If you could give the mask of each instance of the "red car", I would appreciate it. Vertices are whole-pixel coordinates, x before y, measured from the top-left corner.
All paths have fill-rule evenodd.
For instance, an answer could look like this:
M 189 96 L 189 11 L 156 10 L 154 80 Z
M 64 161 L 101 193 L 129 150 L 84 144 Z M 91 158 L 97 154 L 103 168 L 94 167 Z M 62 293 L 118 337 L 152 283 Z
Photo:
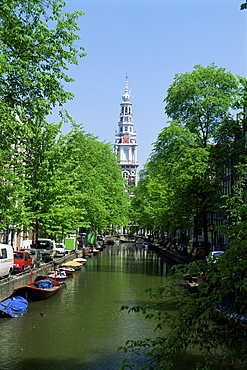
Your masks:
M 33 260 L 29 253 L 25 251 L 14 251 L 14 263 L 13 268 L 14 266 L 14 271 L 19 272 L 21 272 L 25 270 L 31 269 L 33 264 Z

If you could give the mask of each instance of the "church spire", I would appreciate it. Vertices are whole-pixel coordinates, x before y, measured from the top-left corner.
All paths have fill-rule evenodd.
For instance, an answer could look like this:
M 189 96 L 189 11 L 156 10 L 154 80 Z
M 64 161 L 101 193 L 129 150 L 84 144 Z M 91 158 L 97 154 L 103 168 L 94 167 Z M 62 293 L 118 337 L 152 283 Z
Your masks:
M 120 104 L 121 109 L 118 124 L 118 132 L 115 133 L 115 151 L 118 157 L 121 170 L 122 170 L 122 174 L 128 184 L 132 187 L 137 185 L 137 169 L 138 165 L 137 156 L 137 146 L 136 133 L 134 130 L 134 123 L 132 115 L 132 104 L 130 100 L 131 98 L 130 92 L 128 84 L 128 75 L 126 72 L 125 91 L 122 96 L 122 100 L 123 100 Z
M 123 101 L 130 101 L 130 97 L 131 98 L 128 86 L 128 75 L 126 72 L 126 77 L 125 88 L 125 92 L 122 96 Z

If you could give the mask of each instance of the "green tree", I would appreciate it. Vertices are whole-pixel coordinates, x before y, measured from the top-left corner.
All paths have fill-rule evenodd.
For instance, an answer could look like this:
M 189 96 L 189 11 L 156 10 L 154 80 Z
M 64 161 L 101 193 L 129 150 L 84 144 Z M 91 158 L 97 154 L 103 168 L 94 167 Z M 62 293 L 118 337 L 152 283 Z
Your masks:
M 128 224 L 127 213 L 128 215 L 128 201 L 124 189 L 123 181 L 116 157 L 112 151 L 110 144 L 100 142 L 92 135 L 85 132 L 81 125 L 73 124 L 72 130 L 62 138 L 64 145 L 63 155 L 65 166 L 65 171 L 73 182 L 75 186 L 74 193 L 74 202 L 75 208 L 84 210 L 84 215 L 80 220 L 82 226 L 98 231 L 105 230 L 110 227 L 110 224 L 120 225 L 124 225 Z
M 199 146 L 205 147 L 209 144 L 214 143 L 214 136 L 220 125 L 229 119 L 230 115 L 230 110 L 235 104 L 239 92 L 237 79 L 229 72 L 212 64 L 206 67 L 197 64 L 191 72 L 175 75 L 174 81 L 168 89 L 166 98 L 164 100 L 166 104 L 165 111 L 171 119 L 176 119 L 182 125 L 186 127 L 197 136 Z
M 27 193 L 23 202 L 30 211 L 29 215 L 29 227 L 34 221 L 36 232 L 36 237 L 42 231 L 49 235 L 61 233 L 66 229 L 72 227 L 74 222 L 77 221 L 77 212 L 70 203 L 71 193 L 73 193 L 71 187 L 70 180 L 64 170 L 64 163 L 62 159 L 62 149 L 57 141 L 57 137 L 60 132 L 60 124 L 54 124 L 42 122 L 38 120 L 28 120 L 26 123 L 29 129 L 29 134 L 26 139 L 24 147 L 23 155 L 25 166 L 25 173 Z
M 197 261 L 185 266 L 180 265 L 175 266 L 176 272 L 170 279 L 170 284 L 155 290 L 150 290 L 150 301 L 147 305 L 121 308 L 143 313 L 147 319 L 153 319 L 157 322 L 156 335 L 155 339 L 148 339 L 141 341 L 128 341 L 122 349 L 130 355 L 131 351 L 140 355 L 147 354 L 146 365 L 139 368 L 152 369 L 175 369 L 184 368 L 184 364 L 189 363 L 189 368 L 198 370 L 246 368 L 247 349 L 245 345 L 247 337 L 246 326 L 240 324 L 244 314 L 246 319 L 247 306 L 246 295 L 247 291 L 246 282 L 246 270 L 247 266 L 246 251 L 246 225 L 247 207 L 243 200 L 246 192 L 242 174 L 244 167 L 240 166 L 239 180 L 234 187 L 234 192 L 232 196 L 227 196 L 227 212 L 229 216 L 229 224 L 226 230 L 231 240 L 231 246 L 216 263 L 208 263 L 204 261 Z M 191 276 L 203 273 L 206 282 L 199 285 L 198 292 L 191 293 L 183 283 L 184 279 L 184 272 Z M 169 312 L 169 302 L 176 302 L 176 313 Z M 126 360 L 122 368 L 131 368 Z M 194 349 L 196 355 L 190 359 Z M 223 310 L 220 314 L 214 308 Z
M 163 205 L 162 200 L 162 190 L 164 185 L 162 183 L 160 190 L 159 183 L 157 184 L 155 179 L 149 176 L 149 172 L 146 163 L 144 168 L 139 175 L 140 177 L 137 185 L 134 189 L 134 197 L 131 198 L 130 216 L 133 223 L 137 226 L 137 230 L 142 229 L 148 231 L 158 231 L 160 228 L 160 223 L 157 223 L 158 214 L 160 211 L 160 207 L 164 206 Z
M 219 132 L 227 134 L 227 130 L 222 130 L 223 127 L 231 128 L 233 121 L 231 112 L 231 108 L 236 107 L 236 101 L 240 98 L 240 94 L 238 80 L 229 72 L 212 64 L 206 68 L 196 64 L 192 72 L 176 75 L 172 84 L 169 88 L 165 100 L 165 111 L 171 119 L 176 119 L 180 125 L 184 126 L 194 134 L 197 140 L 197 145 L 202 148 L 210 147 L 212 153 L 214 146 L 221 145 L 217 140 L 219 137 Z M 204 234 L 207 243 L 208 230 L 207 229 L 209 208 L 208 203 L 212 193 L 208 191 L 208 176 L 215 178 L 215 168 L 218 171 L 221 165 L 216 155 L 210 155 L 209 167 L 212 173 L 206 173 L 204 178 L 206 187 L 202 187 L 198 193 L 200 200 L 200 211 Z
M 22 107 L 25 113 L 33 117 L 49 115 L 52 107 L 58 104 L 62 105 L 74 96 L 64 90 L 63 82 L 74 81 L 67 76 L 68 64 L 76 64 L 79 56 L 85 55 L 75 45 L 75 41 L 80 38 L 76 33 L 79 29 L 75 20 L 84 13 L 77 11 L 72 14 L 62 12 L 66 4 L 63 0 L 34 1 L 30 0 L 2 0 L 0 6 L 0 77 L 0 95 L 2 100 L 12 108 Z
M 78 32 L 79 28 L 76 21 L 82 12 L 77 11 L 72 14 L 64 13 L 65 2 L 61 0 L 38 1 L 34 0 L 2 0 L 0 6 L 0 96 L 1 100 L 0 107 L 1 114 L 0 123 L 0 143 L 1 209 L 1 215 L 2 225 L 5 229 L 9 225 L 17 229 L 26 228 L 31 225 L 31 220 L 38 211 L 37 205 L 38 199 L 32 197 L 37 190 L 33 185 L 34 173 L 24 174 L 36 165 L 35 161 L 31 164 L 30 157 L 34 158 L 34 153 L 40 145 L 40 134 L 50 135 L 48 127 L 44 118 L 55 105 L 62 105 L 74 95 L 66 91 L 63 84 L 73 81 L 67 74 L 69 64 L 76 64 L 79 57 L 84 56 L 83 49 L 74 43 L 79 39 Z M 33 133 L 37 133 L 37 143 Z M 39 151 L 37 161 L 42 153 Z M 46 186 L 50 186 L 50 181 Z M 33 146 L 30 148 L 31 141 Z M 30 202 L 34 199 L 34 203 Z
M 247 9 L 247 2 L 246 0 L 244 4 L 243 2 L 240 6 L 241 11 L 242 10 Z
M 0 207 L 1 229 L 7 229 L 9 225 L 16 230 L 21 229 L 26 222 L 25 214 L 29 213 L 23 202 L 27 191 L 26 180 L 24 173 L 23 147 L 19 137 L 26 137 L 28 133 L 27 127 L 21 122 L 18 116 L 13 114 L 9 108 L 4 102 L 0 100 L 0 113 L 1 117 L 0 122 Z
M 132 203 L 139 215 L 139 223 L 142 228 L 148 219 L 150 230 L 160 230 L 172 233 L 179 228 L 181 232 L 192 226 L 192 222 L 197 212 L 197 210 L 201 205 L 200 192 L 208 187 L 208 192 L 212 192 L 213 184 L 209 175 L 207 177 L 209 152 L 208 148 L 202 148 L 198 146 L 197 139 L 188 129 L 181 126 L 174 120 L 170 125 L 162 130 L 154 144 L 151 156 L 145 167 L 145 177 L 140 184 L 138 183 Z M 204 179 L 207 178 L 207 185 Z

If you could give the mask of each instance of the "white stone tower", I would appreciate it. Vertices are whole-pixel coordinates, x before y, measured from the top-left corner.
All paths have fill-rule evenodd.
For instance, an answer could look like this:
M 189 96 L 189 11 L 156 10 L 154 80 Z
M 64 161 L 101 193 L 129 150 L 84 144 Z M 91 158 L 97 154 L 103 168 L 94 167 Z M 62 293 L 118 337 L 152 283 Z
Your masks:
M 119 121 L 118 122 L 118 131 L 115 132 L 115 151 L 119 160 L 120 167 L 122 171 L 123 176 L 130 187 L 131 188 L 137 185 L 137 170 L 138 166 L 137 153 L 137 146 L 136 133 L 134 130 L 134 122 L 132 116 L 132 104 L 130 101 L 130 93 L 128 85 L 128 77 L 126 73 L 125 93 L 122 96 L 123 102 L 120 103 L 121 108 Z

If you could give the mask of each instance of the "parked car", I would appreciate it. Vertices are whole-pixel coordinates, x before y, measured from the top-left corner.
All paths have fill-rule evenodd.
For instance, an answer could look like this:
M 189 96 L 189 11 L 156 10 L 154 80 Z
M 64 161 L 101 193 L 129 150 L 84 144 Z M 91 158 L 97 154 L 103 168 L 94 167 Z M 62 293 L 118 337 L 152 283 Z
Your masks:
M 13 262 L 14 264 L 13 250 L 12 246 L 7 244 L 0 244 L 0 278 L 2 278 L 9 277 L 10 275 L 13 271 Z
M 31 255 L 26 251 L 14 251 L 14 271 L 17 272 L 21 272 L 32 268 L 33 262 Z
M 32 248 L 40 251 L 41 256 L 44 262 L 48 262 L 52 261 L 54 256 L 55 256 L 55 241 L 50 239 L 39 239 L 32 244 Z
M 207 257 L 206 256 L 207 263 L 216 263 L 219 258 L 224 254 L 224 251 L 211 251 Z
M 66 253 L 66 248 L 64 244 L 62 243 L 56 243 L 55 246 L 55 257 L 63 257 Z
M 37 249 L 21 249 L 21 251 L 25 251 L 29 253 L 31 256 L 33 261 L 32 266 L 32 268 L 35 268 L 40 267 L 41 261 L 41 254 L 39 250 Z

